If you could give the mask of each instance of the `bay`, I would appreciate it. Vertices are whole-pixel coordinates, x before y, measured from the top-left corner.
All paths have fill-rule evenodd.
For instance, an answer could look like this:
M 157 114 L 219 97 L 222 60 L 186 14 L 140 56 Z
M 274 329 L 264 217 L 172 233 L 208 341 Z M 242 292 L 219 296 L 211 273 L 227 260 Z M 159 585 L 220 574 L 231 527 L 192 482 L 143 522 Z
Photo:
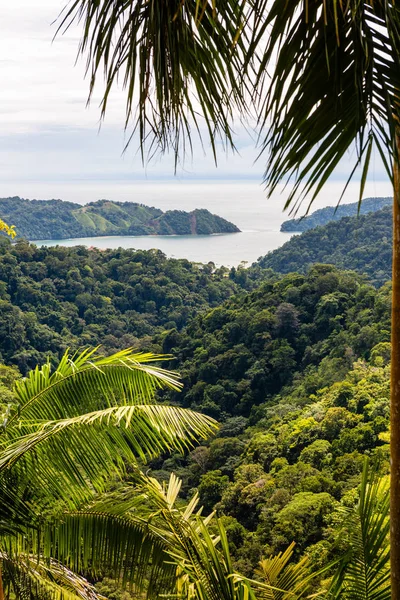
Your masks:
M 55 240 L 33 240 L 35 244 L 50 246 L 58 245 L 69 246 L 82 245 L 104 249 L 109 248 L 159 249 L 169 257 L 186 258 L 192 261 L 205 263 L 212 261 L 217 265 L 236 266 L 241 263 L 250 264 L 268 252 L 277 248 L 290 239 L 292 233 L 280 232 L 280 224 L 290 216 L 284 212 L 284 205 L 287 194 L 281 193 L 268 200 L 262 185 L 254 181 L 187 181 L 130 181 L 63 182 L 33 186 L 37 198 L 59 197 L 82 204 L 102 198 L 118 201 L 138 202 L 164 210 L 175 209 L 190 211 L 196 208 L 205 208 L 237 225 L 242 233 L 207 236 L 121 236 L 95 237 Z M 313 209 L 336 204 L 343 186 L 341 181 L 329 185 L 313 205 Z M 383 196 L 386 192 L 386 185 L 374 184 L 364 195 Z M 358 183 L 349 186 L 344 202 L 357 201 Z M 306 205 L 299 214 L 304 214 Z M 33 198 L 32 192 L 27 196 Z

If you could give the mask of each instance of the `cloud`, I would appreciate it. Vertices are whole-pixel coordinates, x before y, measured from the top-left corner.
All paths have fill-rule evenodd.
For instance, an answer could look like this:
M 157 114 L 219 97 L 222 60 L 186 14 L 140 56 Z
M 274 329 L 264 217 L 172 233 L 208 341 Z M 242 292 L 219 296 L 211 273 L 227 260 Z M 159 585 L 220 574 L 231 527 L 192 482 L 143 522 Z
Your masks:
M 3 2 L 0 43 L 0 77 L 2 84 L 0 99 L 0 182 L 7 182 L 7 190 L 14 181 L 16 188 L 20 182 L 94 181 L 128 181 L 142 179 L 172 178 L 174 173 L 174 156 L 157 157 L 143 168 L 141 154 L 137 152 L 138 140 L 134 138 L 128 152 L 122 153 L 130 131 L 124 134 L 125 100 L 122 91 L 115 91 L 110 99 L 106 121 L 99 129 L 101 86 L 97 89 L 90 106 L 86 108 L 88 81 L 84 79 L 85 65 L 83 58 L 75 65 L 79 36 L 79 28 L 74 28 L 53 40 L 57 26 L 54 22 L 67 0 L 14 0 L 7 3 Z M 253 179 L 261 183 L 265 160 L 264 156 L 255 163 L 257 155 L 254 137 L 243 127 L 238 125 L 235 140 L 239 154 L 226 153 L 218 143 L 218 168 L 215 167 L 210 146 L 204 151 L 199 141 L 195 139 L 193 158 L 189 157 L 177 168 L 178 179 L 212 178 L 227 179 Z M 332 180 L 340 180 L 347 176 L 352 158 L 350 154 L 339 166 Z M 375 181 L 386 180 L 380 160 L 375 158 Z M 0 196 L 4 194 L 0 185 Z

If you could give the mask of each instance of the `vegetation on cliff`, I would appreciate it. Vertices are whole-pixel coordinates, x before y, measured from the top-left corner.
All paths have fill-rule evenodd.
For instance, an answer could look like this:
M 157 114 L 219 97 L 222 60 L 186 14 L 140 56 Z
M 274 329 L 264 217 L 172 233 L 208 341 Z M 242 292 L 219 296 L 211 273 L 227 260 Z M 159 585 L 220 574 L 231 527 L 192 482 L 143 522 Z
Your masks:
M 191 212 L 173 210 L 164 212 L 159 209 L 132 202 L 115 202 L 107 200 L 101 200 L 84 205 L 58 200 L 30 200 L 15 197 L 0 199 L 0 213 L 7 222 L 12 222 L 15 227 L 18 237 L 24 237 L 28 239 L 59 239 L 111 235 L 207 235 L 221 233 L 232 233 L 240 231 L 235 225 L 205 209 L 197 209 Z
M 341 204 L 335 207 L 327 207 L 317 210 L 311 214 L 301 218 L 291 219 L 283 222 L 281 226 L 281 231 L 290 232 L 303 232 L 318 226 L 327 224 L 332 221 L 337 221 L 345 217 L 349 217 L 367 214 L 371 212 L 375 212 L 387 206 L 391 206 L 393 201 L 392 197 L 377 197 L 375 198 L 367 198 L 363 200 L 361 204 L 357 202 L 346 204 Z
M 314 263 L 326 263 L 335 264 L 338 268 L 353 270 L 368 277 L 375 285 L 381 285 L 391 278 L 392 256 L 391 252 L 392 234 L 392 211 L 389 206 L 378 211 L 356 217 L 345 217 L 337 222 L 331 222 L 327 224 L 294 236 L 279 248 L 269 253 L 252 266 L 248 274 L 256 278 L 262 275 L 263 270 L 270 268 L 277 272 L 285 273 L 294 272 L 306 273 Z

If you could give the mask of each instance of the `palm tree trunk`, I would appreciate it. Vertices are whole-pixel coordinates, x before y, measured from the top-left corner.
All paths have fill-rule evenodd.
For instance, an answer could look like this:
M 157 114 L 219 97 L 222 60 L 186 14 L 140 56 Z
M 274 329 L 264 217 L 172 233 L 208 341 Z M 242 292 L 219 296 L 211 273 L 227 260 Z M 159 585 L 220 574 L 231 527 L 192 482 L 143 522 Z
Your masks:
M 393 241 L 392 290 L 392 316 L 391 339 L 392 352 L 391 357 L 391 490 L 391 505 L 390 510 L 391 532 L 391 596 L 393 600 L 400 600 L 400 166 L 395 157 L 394 164 Z M 400 152 L 400 130 L 396 137 L 397 151 Z
M 0 559 L 0 600 L 4 600 L 4 589 L 2 575 L 2 562 Z

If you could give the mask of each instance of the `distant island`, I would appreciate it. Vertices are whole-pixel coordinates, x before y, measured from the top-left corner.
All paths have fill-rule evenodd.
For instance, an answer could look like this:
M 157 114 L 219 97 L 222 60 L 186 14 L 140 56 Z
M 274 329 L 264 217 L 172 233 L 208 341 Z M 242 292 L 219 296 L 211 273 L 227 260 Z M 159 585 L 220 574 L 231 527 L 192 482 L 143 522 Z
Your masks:
M 18 197 L 0 198 L 0 214 L 3 220 L 16 227 L 17 237 L 32 240 L 52 240 L 83 237 L 106 236 L 173 235 L 206 235 L 226 233 L 235 233 L 240 231 L 237 226 L 205 209 L 198 209 L 188 212 L 177 210 L 163 211 L 159 209 L 132 202 L 118 202 L 107 200 L 101 200 L 83 205 L 58 199 L 46 200 L 29 200 Z
M 331 221 L 337 221 L 344 217 L 352 217 L 358 214 L 363 215 L 371 212 L 375 212 L 387 206 L 392 204 L 393 200 L 391 197 L 378 197 L 374 198 L 367 198 L 362 201 L 361 205 L 357 202 L 339 205 L 339 207 L 328 207 L 317 210 L 310 215 L 302 218 L 288 220 L 282 223 L 280 230 L 283 232 L 303 232 L 318 226 L 326 224 Z

